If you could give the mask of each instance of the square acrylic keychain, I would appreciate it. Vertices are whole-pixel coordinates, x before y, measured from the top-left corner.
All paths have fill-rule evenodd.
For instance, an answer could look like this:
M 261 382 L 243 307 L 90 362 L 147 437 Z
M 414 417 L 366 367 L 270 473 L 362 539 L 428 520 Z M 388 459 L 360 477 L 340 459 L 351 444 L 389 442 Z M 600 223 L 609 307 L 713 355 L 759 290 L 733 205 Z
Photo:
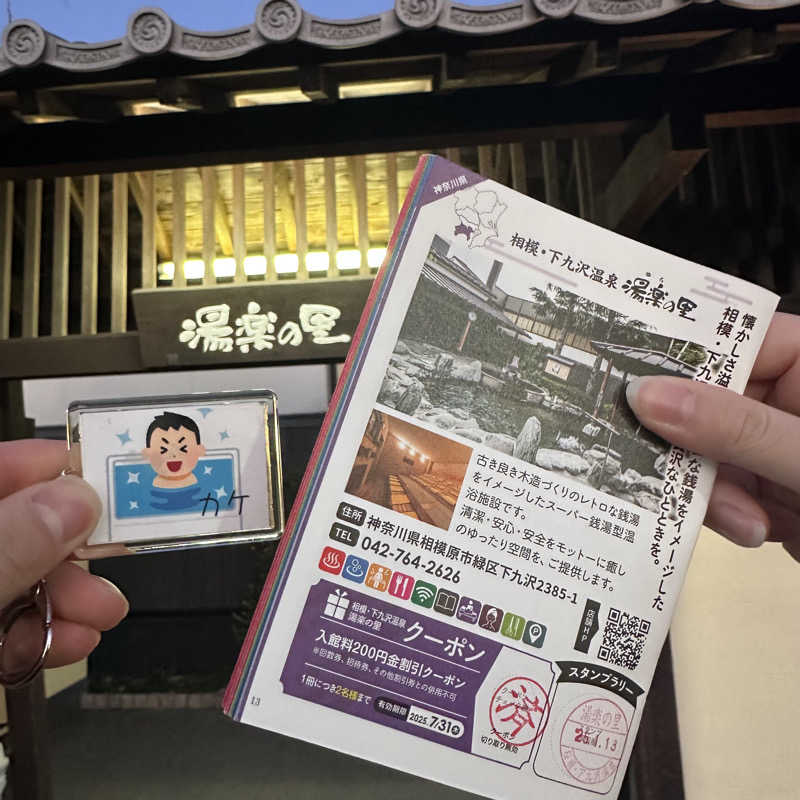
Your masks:
M 263 390 L 71 403 L 66 414 L 70 471 L 83 477 L 103 499 L 103 514 L 85 546 L 75 553 L 80 559 L 278 539 L 284 528 L 281 482 L 280 445 L 275 394 Z

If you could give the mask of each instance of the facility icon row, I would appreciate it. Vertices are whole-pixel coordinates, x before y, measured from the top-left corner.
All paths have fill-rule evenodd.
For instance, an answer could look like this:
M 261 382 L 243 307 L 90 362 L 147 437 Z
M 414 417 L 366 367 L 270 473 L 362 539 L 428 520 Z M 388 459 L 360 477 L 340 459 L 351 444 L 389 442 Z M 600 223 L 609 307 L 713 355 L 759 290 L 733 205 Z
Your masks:
M 398 571 L 393 571 L 389 567 L 331 547 L 324 547 L 319 562 L 319 569 L 380 592 L 385 592 L 396 598 L 470 624 L 476 624 L 483 629 L 538 648 L 543 645 L 546 634 L 546 626 L 470 597 L 460 595 L 447 588 L 440 587 Z

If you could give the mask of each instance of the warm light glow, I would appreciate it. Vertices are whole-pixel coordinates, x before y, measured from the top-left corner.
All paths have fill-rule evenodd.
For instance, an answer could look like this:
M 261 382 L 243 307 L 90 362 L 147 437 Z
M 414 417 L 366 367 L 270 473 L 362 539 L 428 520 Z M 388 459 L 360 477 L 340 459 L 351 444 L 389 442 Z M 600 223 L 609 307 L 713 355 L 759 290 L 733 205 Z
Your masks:
M 385 258 L 387 251 L 387 247 L 377 247 L 368 249 L 367 254 L 367 258 L 368 266 L 373 269 L 377 269 L 380 268 Z
M 156 100 L 149 101 L 139 101 L 130 103 L 127 108 L 128 115 L 140 116 L 170 113 L 182 112 L 186 109 L 177 106 L 165 105 Z
M 158 264 L 157 269 L 158 278 L 162 280 L 174 280 L 175 266 L 173 262 L 163 262 Z
M 285 104 L 301 102 L 310 102 L 310 98 L 306 95 L 298 88 L 283 88 L 269 90 L 240 92 L 234 93 L 234 103 L 236 107 L 246 107 L 266 105 Z
M 323 272 L 328 270 L 330 261 L 329 254 L 325 251 L 311 251 L 306 254 L 305 262 L 308 272 Z
M 265 256 L 247 256 L 244 260 L 244 271 L 246 275 L 265 275 L 267 270 L 267 260 Z
M 201 259 L 191 259 L 184 262 L 183 268 L 185 277 L 187 280 L 192 279 L 203 279 L 205 272 L 205 262 Z
M 421 460 L 423 461 L 427 461 L 428 459 L 428 457 L 426 455 L 422 454 L 421 456 Z
M 358 249 L 339 250 L 336 255 L 336 262 L 338 270 L 348 270 L 359 269 L 361 265 L 361 253 Z
M 299 264 L 299 260 L 297 254 L 291 253 L 276 254 L 274 261 L 276 273 L 280 274 L 297 273 Z
M 235 276 L 236 270 L 236 259 L 229 257 L 224 258 L 218 258 L 213 261 L 213 272 L 216 277 L 231 277 Z
M 433 88 L 432 77 L 421 77 L 417 78 L 411 78 L 387 80 L 379 80 L 339 84 L 339 95 L 340 99 L 360 98 L 376 96 L 405 94 L 410 93 L 431 92 Z

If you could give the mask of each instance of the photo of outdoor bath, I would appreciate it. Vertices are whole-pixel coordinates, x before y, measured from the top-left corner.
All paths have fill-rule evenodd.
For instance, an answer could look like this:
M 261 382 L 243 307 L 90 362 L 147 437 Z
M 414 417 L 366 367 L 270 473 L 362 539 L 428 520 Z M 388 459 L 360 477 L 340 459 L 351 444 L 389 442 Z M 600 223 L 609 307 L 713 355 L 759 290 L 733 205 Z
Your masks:
M 469 447 L 377 410 L 372 411 L 346 487 L 347 492 L 368 501 L 443 529 L 449 527 L 472 451 Z
M 625 402 L 624 388 L 633 376 L 666 375 L 692 377 L 707 356 L 697 343 L 660 336 L 648 325 L 540 279 L 538 272 L 467 251 L 437 235 L 432 243 L 379 393 L 377 402 L 459 437 L 578 481 L 646 509 L 656 511 L 664 478 L 668 444 L 641 427 Z

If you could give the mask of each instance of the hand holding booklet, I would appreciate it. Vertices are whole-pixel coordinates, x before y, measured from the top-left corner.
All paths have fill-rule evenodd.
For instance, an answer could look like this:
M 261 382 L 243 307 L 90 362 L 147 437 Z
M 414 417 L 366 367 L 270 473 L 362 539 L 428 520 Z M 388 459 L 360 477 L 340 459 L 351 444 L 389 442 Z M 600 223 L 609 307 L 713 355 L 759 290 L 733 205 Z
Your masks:
M 743 391 L 777 301 L 777 296 L 743 281 L 658 251 L 567 215 L 435 156 L 421 159 L 367 306 L 226 696 L 224 709 L 237 720 L 310 741 L 490 797 L 565 800 L 618 794 L 654 671 L 709 498 L 716 466 L 643 430 L 624 402 L 624 387 L 635 376 L 671 375 Z

